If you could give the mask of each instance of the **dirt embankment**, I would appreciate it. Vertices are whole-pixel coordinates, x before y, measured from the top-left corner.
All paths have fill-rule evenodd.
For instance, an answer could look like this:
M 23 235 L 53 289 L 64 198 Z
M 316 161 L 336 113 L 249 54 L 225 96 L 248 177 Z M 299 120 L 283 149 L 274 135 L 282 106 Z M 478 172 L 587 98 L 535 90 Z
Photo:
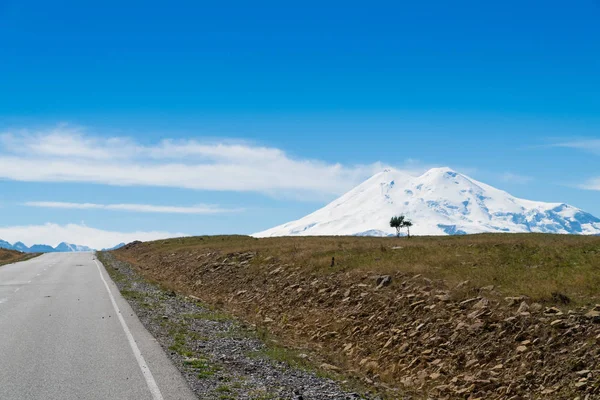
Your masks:
M 40 254 L 34 253 L 25 253 L 13 250 L 5 249 L 0 249 L 0 266 L 20 261 L 24 261 L 31 258 L 38 256 Z
M 383 275 L 375 268 L 339 268 L 321 269 L 309 268 L 299 260 L 295 262 L 270 255 L 250 242 L 245 251 L 227 251 L 226 247 L 208 244 L 174 246 L 172 241 L 132 244 L 115 252 L 116 256 L 133 264 L 143 275 L 174 289 L 200 297 L 205 302 L 222 307 L 246 320 L 266 328 L 288 345 L 312 350 L 325 358 L 327 368 L 344 371 L 385 392 L 390 398 L 483 399 L 555 398 L 600 398 L 600 306 L 588 305 L 579 307 L 538 302 L 525 296 L 506 296 L 506 292 L 492 284 L 475 288 L 470 282 L 448 285 L 447 281 L 400 270 Z M 557 292 L 554 301 L 568 303 L 570 297 Z

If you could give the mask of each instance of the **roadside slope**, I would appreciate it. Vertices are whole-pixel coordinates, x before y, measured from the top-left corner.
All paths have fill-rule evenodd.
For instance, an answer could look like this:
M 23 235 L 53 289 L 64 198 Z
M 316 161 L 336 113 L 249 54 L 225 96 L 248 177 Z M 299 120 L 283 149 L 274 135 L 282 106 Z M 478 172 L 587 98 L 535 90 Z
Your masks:
M 36 257 L 40 255 L 39 253 L 24 253 L 19 251 L 0 248 L 0 266 L 30 259 Z
M 365 238 L 298 238 L 258 239 L 237 236 L 175 239 L 148 243 L 134 243 L 114 252 L 116 257 L 131 262 L 141 274 L 173 289 L 197 296 L 205 302 L 225 309 L 274 333 L 289 345 L 318 352 L 330 364 L 394 397 L 411 395 L 418 399 L 426 395 L 438 398 L 510 398 L 517 395 L 526 398 L 567 398 L 582 394 L 598 395 L 600 322 L 599 278 L 600 238 L 544 235 L 476 235 L 478 236 L 404 240 Z

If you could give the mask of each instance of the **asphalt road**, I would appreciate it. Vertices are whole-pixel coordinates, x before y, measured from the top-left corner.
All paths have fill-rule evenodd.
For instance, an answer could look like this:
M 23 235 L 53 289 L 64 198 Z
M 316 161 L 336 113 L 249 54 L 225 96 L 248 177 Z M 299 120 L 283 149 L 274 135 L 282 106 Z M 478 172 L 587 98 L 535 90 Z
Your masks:
M 145 330 L 104 269 L 92 253 L 51 253 L 23 262 L 0 267 L 0 400 L 27 400 L 31 399 L 56 400 L 85 400 L 90 399 L 117 400 L 124 399 L 147 400 L 196 399 L 183 378 L 151 335 Z

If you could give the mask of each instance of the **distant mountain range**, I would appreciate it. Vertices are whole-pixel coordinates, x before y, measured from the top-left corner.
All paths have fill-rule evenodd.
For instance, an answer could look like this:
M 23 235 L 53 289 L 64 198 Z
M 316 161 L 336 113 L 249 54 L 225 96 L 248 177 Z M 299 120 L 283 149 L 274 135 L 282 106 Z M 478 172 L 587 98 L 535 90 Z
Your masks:
M 62 242 L 55 247 L 44 244 L 35 244 L 30 247 L 21 242 L 17 242 L 13 244 L 3 240 L 0 240 L 0 248 L 15 250 L 28 253 L 39 253 L 62 252 L 78 252 L 93 251 L 95 250 L 87 246 L 73 244 Z M 111 248 L 103 249 L 104 250 L 115 250 L 125 245 L 125 243 L 121 243 Z
M 402 214 L 415 223 L 410 232 L 419 235 L 453 235 L 492 232 L 531 232 L 594 235 L 600 235 L 600 219 L 578 208 L 562 203 L 548 203 L 521 199 L 448 168 L 434 168 L 418 177 L 412 177 L 391 168 L 377 174 L 326 206 L 300 219 L 254 234 L 255 237 L 333 235 L 376 236 L 395 236 L 395 229 L 389 226 L 390 217 Z

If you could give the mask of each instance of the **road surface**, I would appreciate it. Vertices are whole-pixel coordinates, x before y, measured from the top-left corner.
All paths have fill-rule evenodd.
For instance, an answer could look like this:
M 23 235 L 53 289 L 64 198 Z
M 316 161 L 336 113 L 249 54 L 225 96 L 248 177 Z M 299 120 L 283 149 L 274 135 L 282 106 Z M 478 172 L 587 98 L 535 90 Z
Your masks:
M 145 330 L 104 269 L 92 253 L 50 253 L 27 261 L 0 267 L 0 400 L 85 400 L 89 399 L 108 400 L 130 399 L 135 400 L 190 400 L 196 398 L 188 387 L 183 378 L 151 335 Z

